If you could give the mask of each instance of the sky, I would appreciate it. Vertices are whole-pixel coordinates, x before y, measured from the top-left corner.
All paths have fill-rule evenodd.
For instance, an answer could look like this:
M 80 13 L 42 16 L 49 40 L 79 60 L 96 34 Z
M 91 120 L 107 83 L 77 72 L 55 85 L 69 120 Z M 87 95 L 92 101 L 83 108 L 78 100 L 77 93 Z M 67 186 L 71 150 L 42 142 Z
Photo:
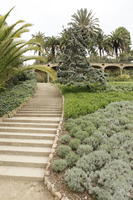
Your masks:
M 63 30 L 63 26 L 66 27 L 71 20 L 71 15 L 75 13 L 77 9 L 86 8 L 89 10 L 93 9 L 92 10 L 95 15 L 95 17 L 99 19 L 100 25 L 105 34 L 109 34 L 113 31 L 118 27 L 123 26 L 129 31 L 130 31 L 132 40 L 133 42 L 133 0 L 0 0 L 1 2 L 0 10 L 0 14 L 2 15 L 9 11 L 13 7 L 15 6 L 14 10 L 11 12 L 10 16 L 7 21 L 9 25 L 21 19 L 26 21 L 27 23 L 31 23 L 34 25 L 30 28 L 30 32 L 25 34 L 24 36 L 26 39 L 30 39 L 31 35 L 36 33 L 39 31 L 45 33 L 46 36 L 53 36 L 51 35 L 57 36 Z

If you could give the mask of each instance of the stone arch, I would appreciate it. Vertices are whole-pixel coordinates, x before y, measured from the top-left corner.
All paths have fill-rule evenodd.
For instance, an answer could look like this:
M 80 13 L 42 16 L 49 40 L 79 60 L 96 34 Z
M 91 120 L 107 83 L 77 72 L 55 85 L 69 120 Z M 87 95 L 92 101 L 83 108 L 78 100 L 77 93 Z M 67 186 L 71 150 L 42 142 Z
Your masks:
M 111 64 L 113 65 L 109 65 L 105 66 L 105 72 L 109 74 L 109 76 L 117 76 L 121 74 L 122 70 L 123 69 L 119 66 L 115 65 Z
M 128 74 L 132 76 L 133 76 L 133 66 L 129 65 L 125 65 L 123 68 L 123 73 Z
M 101 69 L 103 68 L 99 65 L 91 65 L 92 67 L 97 69 Z

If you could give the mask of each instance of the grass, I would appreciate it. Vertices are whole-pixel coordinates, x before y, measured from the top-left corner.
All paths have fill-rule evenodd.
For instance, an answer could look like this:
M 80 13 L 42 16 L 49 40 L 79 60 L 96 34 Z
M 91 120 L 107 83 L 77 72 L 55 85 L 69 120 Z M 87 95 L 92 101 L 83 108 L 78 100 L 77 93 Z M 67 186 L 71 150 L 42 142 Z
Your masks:
M 129 101 L 133 100 L 133 82 L 111 82 L 113 83 L 109 83 L 108 89 L 106 91 L 96 92 L 90 92 L 86 89 L 88 88 L 69 87 L 63 86 L 61 88 L 63 95 L 64 93 L 65 100 L 65 104 L 64 108 L 65 114 L 65 118 L 77 118 L 77 117 L 92 113 L 101 108 L 105 108 L 108 104 L 112 102 Z

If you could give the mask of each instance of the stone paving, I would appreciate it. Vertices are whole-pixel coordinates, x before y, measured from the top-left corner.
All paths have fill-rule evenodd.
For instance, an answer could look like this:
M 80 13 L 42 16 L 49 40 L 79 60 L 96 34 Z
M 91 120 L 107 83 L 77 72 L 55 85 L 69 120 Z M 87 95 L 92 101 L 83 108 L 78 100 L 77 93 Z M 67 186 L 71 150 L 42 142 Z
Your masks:
M 38 88 L 33 98 L 23 107 L 11 118 L 5 118 L 0 124 L 0 199 L 5 200 L 53 200 L 53 197 L 49 193 L 45 187 L 43 183 L 45 172 L 45 166 L 47 165 L 48 159 L 59 123 L 61 119 L 62 111 L 62 99 L 60 94 L 57 88 L 53 85 L 49 83 L 38 83 Z

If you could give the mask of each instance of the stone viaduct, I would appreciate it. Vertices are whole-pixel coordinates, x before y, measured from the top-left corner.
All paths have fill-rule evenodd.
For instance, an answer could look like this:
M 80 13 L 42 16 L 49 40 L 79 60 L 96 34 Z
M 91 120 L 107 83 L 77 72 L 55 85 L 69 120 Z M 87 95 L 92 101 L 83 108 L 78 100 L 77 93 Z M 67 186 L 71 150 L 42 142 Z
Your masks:
M 90 63 L 91 66 L 95 68 L 103 69 L 104 71 L 109 70 L 113 71 L 117 70 L 121 71 L 120 72 L 121 75 L 123 71 L 125 69 L 133 69 L 133 63 Z M 58 69 L 58 64 L 56 63 L 52 64 L 50 64 L 48 65 L 56 70 Z

